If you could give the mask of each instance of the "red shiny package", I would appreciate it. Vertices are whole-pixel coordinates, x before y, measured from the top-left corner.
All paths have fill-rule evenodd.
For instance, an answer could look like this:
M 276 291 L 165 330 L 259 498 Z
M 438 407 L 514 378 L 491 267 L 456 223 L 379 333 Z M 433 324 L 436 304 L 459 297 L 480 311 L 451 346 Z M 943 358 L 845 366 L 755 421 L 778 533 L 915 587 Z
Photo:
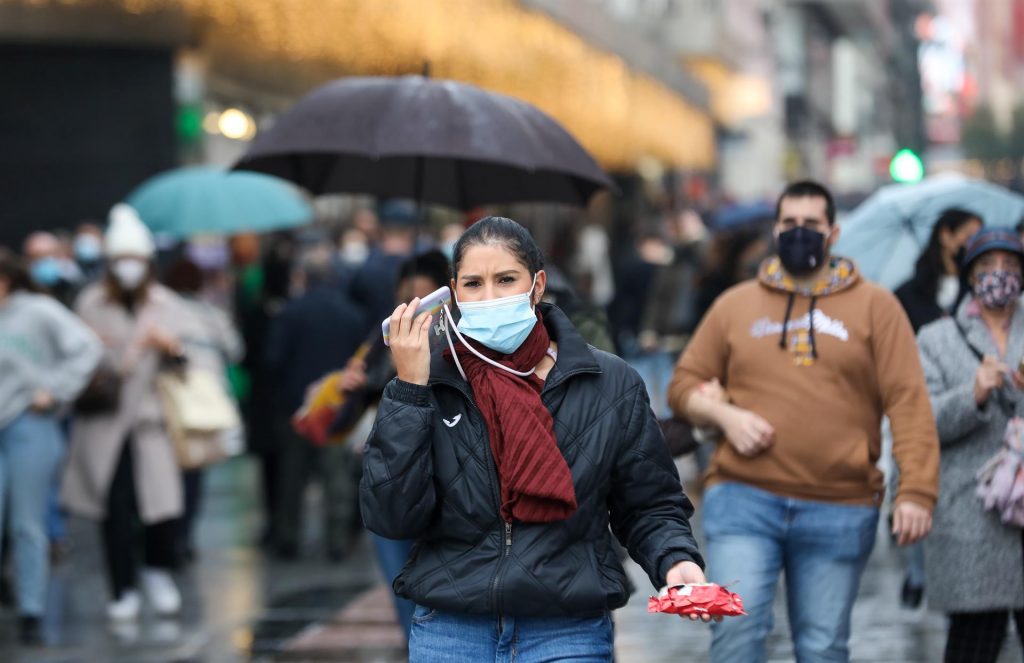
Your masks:
M 656 597 L 649 597 L 648 613 L 664 613 L 682 615 L 739 616 L 748 614 L 744 611 L 741 597 L 714 583 L 678 585 L 663 588 Z

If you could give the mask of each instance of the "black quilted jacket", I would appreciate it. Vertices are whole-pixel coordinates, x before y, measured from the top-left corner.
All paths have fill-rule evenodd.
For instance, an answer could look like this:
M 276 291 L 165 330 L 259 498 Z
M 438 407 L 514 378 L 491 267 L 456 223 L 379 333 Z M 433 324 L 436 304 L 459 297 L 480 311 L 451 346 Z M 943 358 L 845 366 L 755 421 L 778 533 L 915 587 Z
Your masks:
M 657 587 L 664 585 L 667 571 L 678 562 L 689 559 L 703 566 L 688 520 L 693 511 L 653 415 L 643 383 L 635 371 L 617 357 L 589 347 L 558 308 L 542 305 L 545 324 L 558 345 L 558 358 L 545 383 L 541 398 L 552 414 L 559 447 L 571 468 L 579 509 L 567 521 L 544 524 L 504 522 L 499 515 L 498 481 L 483 417 L 475 405 L 469 385 L 439 353 L 433 357 L 429 387 L 393 380 L 386 388 L 365 453 L 360 495 L 363 519 L 370 530 L 386 538 L 418 540 L 409 560 L 393 585 L 397 594 L 425 606 L 450 612 L 516 616 L 581 616 L 619 608 L 627 602 L 630 588 L 609 532 L 609 526 Z

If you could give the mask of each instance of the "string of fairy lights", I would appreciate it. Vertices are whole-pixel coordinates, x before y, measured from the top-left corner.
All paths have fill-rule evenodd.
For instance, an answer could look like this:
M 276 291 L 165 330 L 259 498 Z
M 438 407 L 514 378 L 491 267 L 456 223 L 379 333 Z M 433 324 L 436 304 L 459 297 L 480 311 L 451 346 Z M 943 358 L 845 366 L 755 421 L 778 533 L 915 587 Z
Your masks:
M 137 15 L 177 10 L 185 12 L 212 71 L 223 72 L 252 85 L 271 85 L 295 94 L 342 75 L 390 75 L 420 72 L 427 61 L 433 77 L 461 80 L 530 101 L 557 119 L 609 170 L 633 170 L 643 160 L 656 160 L 664 166 L 685 169 L 711 169 L 715 159 L 713 119 L 654 78 L 630 69 L 620 57 L 597 48 L 543 13 L 526 9 L 514 0 L 203 0 L 0 0 L 0 5 L 12 3 L 41 8 L 102 6 Z

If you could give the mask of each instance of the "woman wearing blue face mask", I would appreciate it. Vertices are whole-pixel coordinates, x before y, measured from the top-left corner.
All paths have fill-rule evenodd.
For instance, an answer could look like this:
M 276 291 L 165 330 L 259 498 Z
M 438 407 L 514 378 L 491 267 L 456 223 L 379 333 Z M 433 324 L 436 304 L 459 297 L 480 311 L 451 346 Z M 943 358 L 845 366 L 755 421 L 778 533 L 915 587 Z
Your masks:
M 704 582 L 703 563 L 687 520 L 692 513 L 638 375 L 618 358 L 588 346 L 559 309 L 540 302 L 547 282 L 541 254 L 529 232 L 512 220 L 488 216 L 461 236 L 454 250 L 452 287 L 461 315 L 458 322 L 447 308 L 440 327 L 432 327 L 429 313 L 413 318 L 419 300 L 398 306 L 392 316 L 390 345 L 398 377 L 387 385 L 365 454 L 360 506 L 368 529 L 384 537 L 418 541 L 393 590 L 417 604 L 410 641 L 410 662 L 503 660 L 514 650 L 517 661 L 611 661 L 614 650 L 610 611 L 625 605 L 631 589 L 613 544 L 610 528 L 655 585 Z M 430 330 L 443 328 L 448 339 L 431 355 Z
M 86 385 L 101 356 L 101 342 L 79 319 L 50 297 L 32 292 L 28 275 L 17 258 L 0 249 L 0 544 L 7 536 L 12 550 L 20 617 L 20 638 L 23 643 L 37 645 L 42 643 L 41 621 L 45 609 L 49 571 L 49 549 L 46 524 L 48 498 L 64 452 L 64 436 L 60 424 L 60 415 Z

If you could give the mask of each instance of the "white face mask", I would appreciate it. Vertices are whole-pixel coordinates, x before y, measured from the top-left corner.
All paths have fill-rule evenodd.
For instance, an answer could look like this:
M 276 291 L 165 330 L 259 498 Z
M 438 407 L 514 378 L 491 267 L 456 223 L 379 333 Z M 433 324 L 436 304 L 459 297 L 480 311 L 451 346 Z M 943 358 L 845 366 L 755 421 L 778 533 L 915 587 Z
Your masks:
M 137 289 L 144 281 L 149 271 L 149 266 L 147 262 L 136 259 L 121 259 L 114 262 L 111 268 L 113 275 L 122 288 L 126 290 L 133 291 Z
M 364 243 L 353 243 L 344 244 L 340 252 L 341 259 L 345 264 L 358 266 L 365 262 L 370 252 L 368 245 Z

